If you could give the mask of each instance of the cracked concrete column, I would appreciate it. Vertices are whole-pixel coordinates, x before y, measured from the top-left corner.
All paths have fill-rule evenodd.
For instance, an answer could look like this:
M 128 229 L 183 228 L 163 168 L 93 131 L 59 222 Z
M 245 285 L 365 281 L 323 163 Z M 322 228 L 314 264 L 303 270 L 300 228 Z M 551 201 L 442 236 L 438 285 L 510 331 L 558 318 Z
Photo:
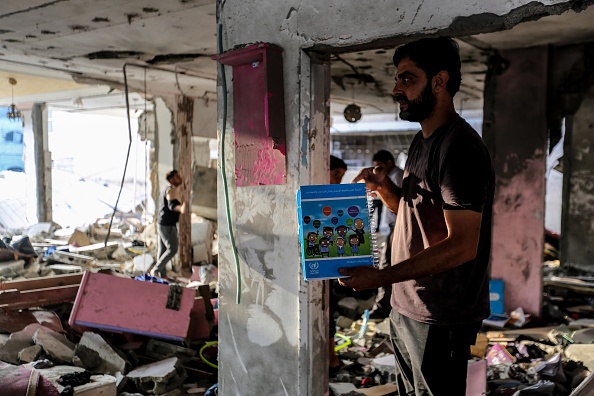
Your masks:
M 37 217 L 39 222 L 52 222 L 52 165 L 51 152 L 49 151 L 48 126 L 48 112 L 46 103 L 34 103 L 32 110 L 32 119 L 34 139 L 34 145 L 37 187 Z
M 562 262 L 567 266 L 591 272 L 594 268 L 594 248 L 592 244 L 592 237 L 594 233 L 594 97 L 594 87 L 586 95 L 574 116 L 567 117 L 566 122 L 564 174 L 564 216 L 562 224 Z
M 496 175 L 496 187 L 494 204 L 492 248 L 491 258 L 492 266 L 492 278 L 504 279 L 505 284 L 505 310 L 509 312 L 519 307 L 534 315 L 541 315 L 542 259 L 544 239 L 545 173 L 546 166 L 547 130 L 546 114 L 548 47 L 534 47 L 502 52 L 500 59 L 494 58 L 487 76 L 485 91 L 485 102 L 483 134 L 493 158 Z

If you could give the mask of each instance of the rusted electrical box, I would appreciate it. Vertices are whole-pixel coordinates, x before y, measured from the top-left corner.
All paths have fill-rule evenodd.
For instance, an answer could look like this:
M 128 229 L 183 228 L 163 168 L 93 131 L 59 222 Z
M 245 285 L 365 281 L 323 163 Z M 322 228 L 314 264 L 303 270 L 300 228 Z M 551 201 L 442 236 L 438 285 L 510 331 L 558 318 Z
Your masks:
M 285 128 L 282 48 L 268 43 L 260 43 L 212 57 L 223 64 L 232 66 L 233 78 L 233 110 L 235 141 L 235 173 L 237 186 L 272 185 L 286 183 L 286 151 L 285 147 L 286 137 Z

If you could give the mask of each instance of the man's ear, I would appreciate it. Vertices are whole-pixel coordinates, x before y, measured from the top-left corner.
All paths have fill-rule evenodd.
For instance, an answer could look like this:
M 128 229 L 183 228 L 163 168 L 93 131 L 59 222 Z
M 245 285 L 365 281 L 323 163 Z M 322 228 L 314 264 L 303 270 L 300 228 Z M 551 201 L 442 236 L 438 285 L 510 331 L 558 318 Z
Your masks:
M 446 90 L 446 86 L 449 79 L 449 73 L 444 70 L 440 70 L 432 79 L 433 89 L 436 93 L 441 91 Z

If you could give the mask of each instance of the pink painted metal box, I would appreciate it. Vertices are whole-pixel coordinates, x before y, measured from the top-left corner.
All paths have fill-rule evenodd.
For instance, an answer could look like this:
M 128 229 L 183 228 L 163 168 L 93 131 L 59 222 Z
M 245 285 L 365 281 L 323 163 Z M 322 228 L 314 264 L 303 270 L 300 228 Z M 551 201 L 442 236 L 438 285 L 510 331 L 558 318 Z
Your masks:
M 171 301 L 170 285 L 154 283 L 87 271 L 84 273 L 69 321 L 69 325 L 96 328 L 109 331 L 138 334 L 159 338 L 183 341 L 187 340 L 190 333 L 190 314 L 194 305 L 195 290 L 183 288 L 175 301 L 178 309 L 171 309 L 166 307 L 169 295 Z

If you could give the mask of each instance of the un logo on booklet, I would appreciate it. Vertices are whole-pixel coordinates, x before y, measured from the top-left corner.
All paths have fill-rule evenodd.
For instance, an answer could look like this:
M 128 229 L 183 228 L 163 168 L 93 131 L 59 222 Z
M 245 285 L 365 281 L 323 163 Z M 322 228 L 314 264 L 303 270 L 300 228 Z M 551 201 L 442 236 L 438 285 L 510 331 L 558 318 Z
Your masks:
M 319 268 L 319 263 L 317 262 L 311 262 L 309 265 L 310 269 L 315 270 Z

